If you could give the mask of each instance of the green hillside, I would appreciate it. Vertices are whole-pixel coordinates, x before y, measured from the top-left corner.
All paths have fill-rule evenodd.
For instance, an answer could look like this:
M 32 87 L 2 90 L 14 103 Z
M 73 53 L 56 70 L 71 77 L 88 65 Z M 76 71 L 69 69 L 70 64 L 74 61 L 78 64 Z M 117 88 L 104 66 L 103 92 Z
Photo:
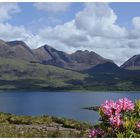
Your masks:
M 0 58 L 0 90 L 8 90 L 14 89 L 23 90 L 50 90 L 95 90 L 93 91 L 98 90 L 98 91 L 105 90 L 140 90 L 140 76 L 138 75 L 131 75 L 124 77 L 120 75 L 110 74 L 96 74 L 90 74 L 92 75 L 77 72 L 75 71 L 65 69 L 50 65 L 46 65 L 35 62 L 31 62 L 22 60 L 6 58 Z
M 68 82 L 71 80 L 82 80 L 88 76 L 87 74 L 83 74 L 73 71 L 64 69 L 49 65 L 45 65 L 37 63 L 29 62 L 27 61 L 14 59 L 0 58 L 0 89 L 11 89 L 32 88 L 47 88 L 67 87 L 73 85 Z
M 140 66 L 129 66 L 131 67 L 127 67 L 126 69 L 131 70 L 140 70 Z

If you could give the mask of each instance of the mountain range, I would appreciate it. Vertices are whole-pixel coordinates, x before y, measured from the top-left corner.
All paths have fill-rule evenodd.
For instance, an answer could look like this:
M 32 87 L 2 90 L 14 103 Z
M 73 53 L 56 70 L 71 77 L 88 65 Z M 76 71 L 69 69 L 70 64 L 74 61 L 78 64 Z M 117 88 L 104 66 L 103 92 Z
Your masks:
M 25 42 L 21 41 L 11 41 L 7 42 L 0 39 L 0 89 L 30 89 L 28 88 L 35 89 L 33 88 L 40 89 L 91 89 L 96 90 L 100 89 L 119 90 L 139 90 L 140 80 L 140 55 L 136 55 L 131 58 L 125 62 L 120 67 L 113 62 L 113 61 L 103 57 L 96 53 L 92 51 L 84 50 L 86 51 L 79 50 L 71 54 L 66 53 L 58 50 L 48 45 L 44 45 L 36 49 L 31 49 Z
M 46 45 L 43 46 L 39 48 L 32 50 L 23 42 L 21 41 L 14 41 L 8 42 L 0 41 L 0 57 L 21 59 L 23 60 L 41 62 L 39 63 L 45 64 L 52 65 L 64 68 L 81 71 L 82 70 L 87 69 L 93 66 L 103 63 L 107 62 L 111 62 L 113 61 L 104 58 L 94 52 L 90 52 L 87 50 L 83 51 L 79 50 L 74 53 L 70 54 L 64 53 L 66 52 L 59 51 L 50 46 Z

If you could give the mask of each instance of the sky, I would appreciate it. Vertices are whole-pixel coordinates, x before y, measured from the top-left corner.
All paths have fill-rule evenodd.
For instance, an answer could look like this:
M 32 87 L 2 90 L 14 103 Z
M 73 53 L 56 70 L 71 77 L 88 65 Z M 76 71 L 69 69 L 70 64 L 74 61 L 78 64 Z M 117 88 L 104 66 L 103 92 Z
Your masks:
M 93 2 L 89 3 L 69 3 L 71 2 L 63 3 L 56 3 L 47 3 L 49 2 L 41 3 L 25 3 L 0 3 L 0 39 L 7 41 L 18 40 L 23 40 L 28 44 L 30 48 L 34 49 L 46 44 L 50 45 L 56 49 L 69 53 L 71 53 L 77 50 L 86 50 L 93 51 L 106 58 L 113 60 L 116 64 L 121 65 L 127 60 L 134 55 L 140 54 L 140 3 L 118 3 L 97 3 Z

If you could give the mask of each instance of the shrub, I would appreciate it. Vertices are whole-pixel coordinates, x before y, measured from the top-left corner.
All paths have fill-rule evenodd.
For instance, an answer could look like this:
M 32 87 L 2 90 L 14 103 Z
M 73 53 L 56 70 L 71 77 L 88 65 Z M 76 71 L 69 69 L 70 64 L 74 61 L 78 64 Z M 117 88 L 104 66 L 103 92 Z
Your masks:
M 124 99 L 120 99 L 117 101 L 116 102 L 112 100 L 108 101 L 108 100 L 103 103 L 100 107 L 99 109 L 99 113 L 101 117 L 100 122 L 96 125 L 94 127 L 89 133 L 89 137 L 114 137 L 125 138 L 140 137 L 140 100 L 136 101 L 135 104 L 130 100 L 126 98 L 122 98 Z

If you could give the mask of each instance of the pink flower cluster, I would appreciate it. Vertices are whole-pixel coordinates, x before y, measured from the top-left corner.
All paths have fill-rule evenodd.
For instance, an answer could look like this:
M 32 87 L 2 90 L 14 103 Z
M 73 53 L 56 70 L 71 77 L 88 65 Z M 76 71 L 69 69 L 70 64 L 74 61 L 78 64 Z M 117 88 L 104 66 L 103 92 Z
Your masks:
M 134 105 L 131 100 L 130 100 L 126 98 L 121 98 L 123 99 L 119 99 L 117 103 L 117 105 L 118 103 L 122 111 L 125 111 L 134 110 Z
M 112 116 L 109 118 L 110 123 L 115 126 L 118 127 L 123 123 L 122 119 L 120 114 Z
M 103 103 L 105 104 L 100 105 L 102 106 L 100 107 L 103 112 L 105 116 L 110 117 L 111 117 L 120 113 L 121 112 L 121 108 L 120 108 L 119 104 L 118 104 L 115 102 L 111 100 L 109 101 L 107 100 Z
M 117 127 L 118 127 L 123 123 L 121 115 L 122 112 L 132 110 L 134 109 L 134 105 L 131 100 L 130 100 L 126 98 L 122 98 L 123 99 L 119 99 L 117 102 L 111 101 L 113 100 L 108 101 L 104 101 L 106 102 L 100 106 L 102 107 L 100 107 L 104 114 L 109 120 L 111 124 Z
M 99 128 L 96 128 L 94 129 L 89 132 L 89 137 L 91 138 L 102 137 L 104 133 L 104 131 L 103 130 Z

